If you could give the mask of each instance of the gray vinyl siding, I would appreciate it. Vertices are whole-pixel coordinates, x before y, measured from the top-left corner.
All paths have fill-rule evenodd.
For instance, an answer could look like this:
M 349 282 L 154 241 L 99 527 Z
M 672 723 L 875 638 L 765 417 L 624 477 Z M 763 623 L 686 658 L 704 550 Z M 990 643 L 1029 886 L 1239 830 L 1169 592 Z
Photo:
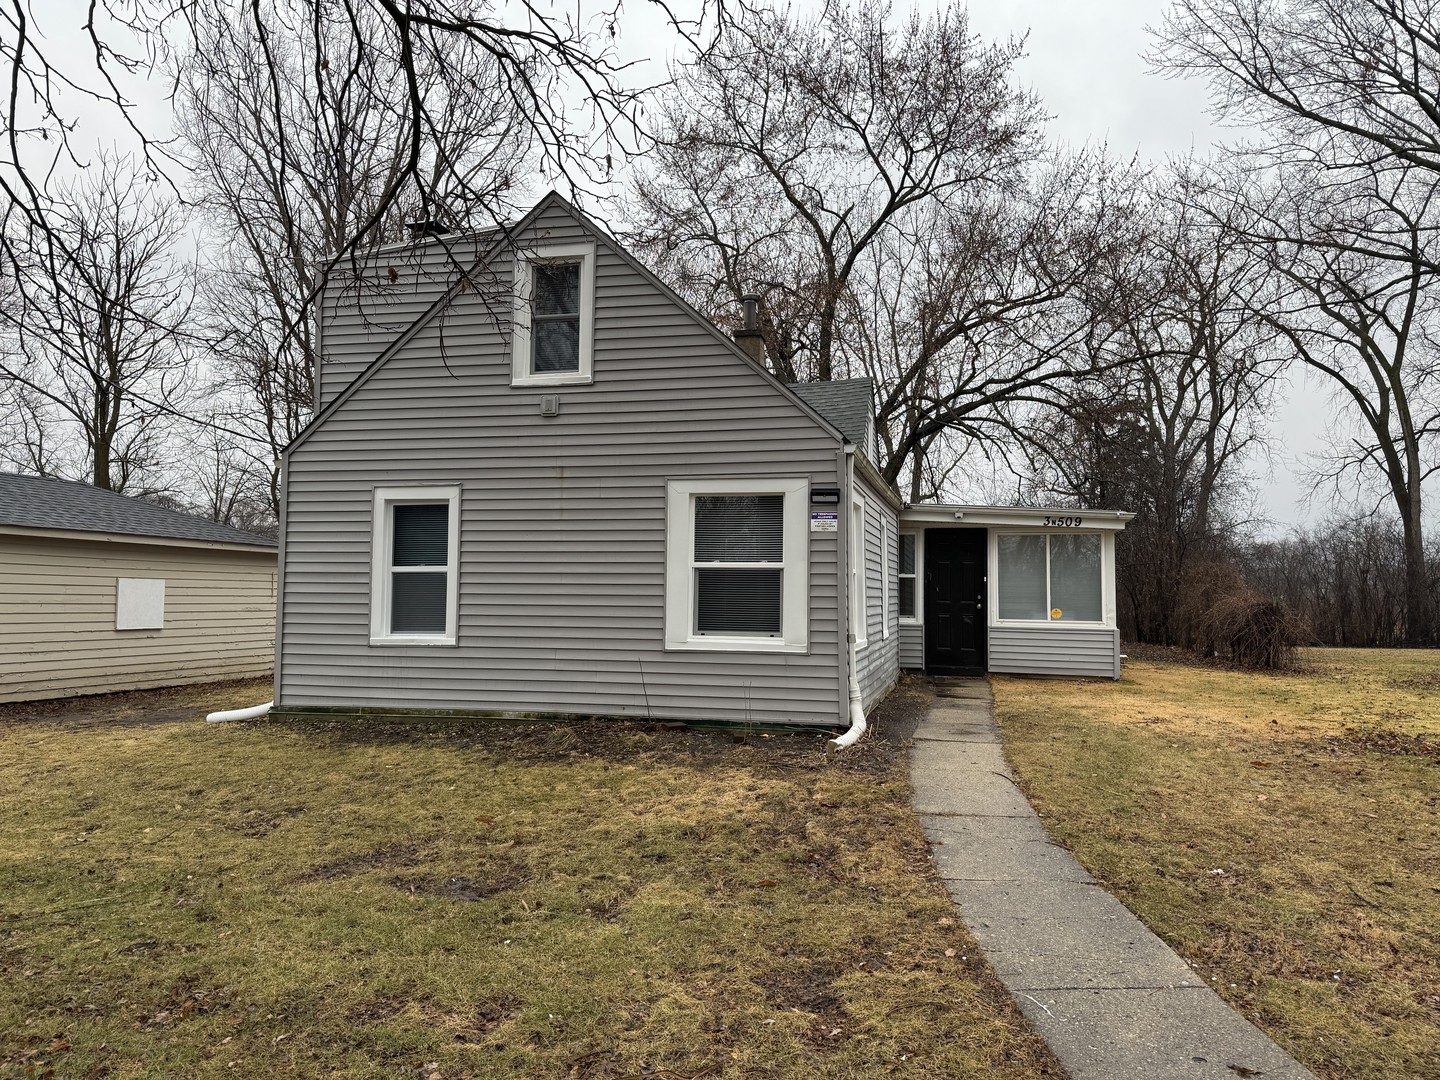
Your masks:
M 1092 628 L 1056 627 L 1040 624 L 1033 627 L 1013 626 L 991 626 L 988 631 L 989 671 L 997 673 L 1085 676 L 1119 678 L 1119 635 L 1117 629 L 1101 627 Z
M 322 409 L 391 344 L 398 335 L 424 313 L 460 274 L 471 266 L 491 241 L 448 237 L 443 244 L 438 238 L 386 249 L 358 264 L 344 263 L 334 272 L 321 297 L 320 365 L 317 374 L 317 401 Z
M 924 632 L 922 624 L 900 624 L 899 629 L 899 667 L 904 670 L 919 671 L 924 669 Z
M 889 505 L 863 481 L 857 478 L 856 489 L 865 504 L 866 559 L 866 644 L 857 650 L 857 668 L 863 704 L 867 712 L 882 699 L 899 677 L 899 644 L 896 590 L 896 574 L 898 570 L 897 517 Z M 888 591 L 881 575 L 888 579 Z
M 272 552 L 94 540 L 0 536 L 0 701 L 35 700 L 264 675 L 271 670 L 274 653 L 276 555 Z M 116 587 L 118 577 L 165 580 L 163 628 L 116 631 Z
M 809 533 L 809 652 L 802 654 L 665 650 L 666 482 L 694 478 L 802 477 L 817 485 L 837 486 L 839 440 L 599 238 L 597 245 L 593 385 L 512 389 L 508 346 L 509 260 L 501 255 L 490 278 L 476 283 L 341 402 L 288 458 L 280 707 L 423 708 L 546 714 L 583 714 L 834 725 L 844 716 L 835 534 Z M 455 647 L 370 646 L 369 637 L 372 492 L 377 485 L 461 485 L 458 640 Z M 535 224 L 539 239 L 562 242 L 589 238 L 571 216 L 553 207 Z M 560 416 L 539 417 L 540 394 L 559 394 Z M 335 351 L 337 333 L 326 326 L 326 348 Z

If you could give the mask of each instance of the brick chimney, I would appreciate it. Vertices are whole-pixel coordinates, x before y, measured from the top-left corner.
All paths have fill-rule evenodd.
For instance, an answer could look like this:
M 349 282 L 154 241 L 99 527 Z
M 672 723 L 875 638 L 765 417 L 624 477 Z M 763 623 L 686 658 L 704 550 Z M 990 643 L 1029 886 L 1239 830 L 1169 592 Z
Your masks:
M 733 335 L 737 345 L 762 367 L 767 363 L 765 344 L 760 327 L 759 308 L 761 297 L 756 294 L 747 294 L 741 297 L 742 313 L 742 325 Z

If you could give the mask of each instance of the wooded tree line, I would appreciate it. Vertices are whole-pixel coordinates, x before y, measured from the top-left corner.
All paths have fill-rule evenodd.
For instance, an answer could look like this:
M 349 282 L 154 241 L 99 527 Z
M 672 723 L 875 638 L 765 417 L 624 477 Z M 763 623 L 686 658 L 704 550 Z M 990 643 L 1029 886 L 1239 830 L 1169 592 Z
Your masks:
M 1207 157 L 1155 165 L 1050 144 L 1044 104 L 1017 85 L 1021 43 L 980 41 L 958 3 L 903 18 L 878 2 L 832 3 L 806 13 L 726 3 L 673 22 L 685 50 L 659 95 L 632 84 L 613 47 L 617 11 L 580 23 L 527 7 L 510 18 L 463 0 L 183 0 L 176 6 L 117 0 L 91 21 L 95 68 L 66 76 L 98 101 L 122 104 L 117 75 L 150 64 L 176 86 L 177 140 L 162 145 L 138 130 L 130 156 L 87 154 L 73 145 L 56 62 L 25 18 L 10 18 L 1 49 L 13 78 L 0 183 L 5 212 L 0 237 L 0 416 L 8 465 L 189 502 L 220 520 L 262 527 L 276 511 L 278 454 L 312 415 L 318 289 L 418 217 L 466 228 L 501 222 L 537 196 L 535 175 L 567 186 L 719 325 L 736 326 L 742 295 L 760 294 L 767 363 L 786 382 L 868 375 L 876 385 L 880 469 L 911 501 L 975 493 L 980 476 L 1013 477 L 990 496 L 1033 503 L 1122 507 L 1138 512 L 1120 547 L 1124 631 L 1142 642 L 1179 642 L 1195 580 L 1220 564 L 1303 613 L 1317 638 L 1342 643 L 1437 640 L 1436 550 L 1425 530 L 1424 480 L 1436 469 L 1440 136 L 1440 12 L 1419 0 L 1178 0 L 1157 33 L 1152 61 L 1159 72 L 1208 79 L 1217 113 L 1250 132 Z M 1250 468 L 1274 438 L 1269 421 L 1284 379 L 1313 371 L 1335 394 L 1335 439 L 1313 480 L 1370 511 L 1279 541 L 1257 542 Z M 44 164 L 59 155 L 76 179 L 49 183 Z

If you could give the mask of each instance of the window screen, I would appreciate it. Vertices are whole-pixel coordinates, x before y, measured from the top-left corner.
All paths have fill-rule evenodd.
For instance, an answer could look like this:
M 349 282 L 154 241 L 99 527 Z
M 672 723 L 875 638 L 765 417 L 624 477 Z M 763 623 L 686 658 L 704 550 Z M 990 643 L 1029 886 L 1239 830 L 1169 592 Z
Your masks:
M 1099 622 L 1102 618 L 1101 587 L 1101 538 L 1096 535 L 1069 534 L 1050 536 L 1050 592 L 1051 618 L 1058 609 L 1060 621 L 1080 621 Z
M 695 633 L 747 636 L 779 636 L 782 631 L 783 558 L 783 495 L 697 495 L 694 502 Z
M 916 614 L 916 575 L 915 571 L 916 551 L 916 534 L 900 533 L 899 539 L 898 600 L 899 618 L 914 618 Z
M 397 634 L 444 634 L 447 629 L 447 606 L 449 518 L 449 504 L 395 504 L 392 510 L 391 609 L 390 632 Z
M 532 370 L 534 374 L 579 372 L 580 368 L 579 344 L 580 338 L 580 263 L 536 263 L 533 268 L 532 299 Z
M 1046 566 L 1046 537 L 1042 535 L 1002 535 L 997 538 L 998 556 L 998 584 L 999 618 L 1006 620 L 1048 620 Z

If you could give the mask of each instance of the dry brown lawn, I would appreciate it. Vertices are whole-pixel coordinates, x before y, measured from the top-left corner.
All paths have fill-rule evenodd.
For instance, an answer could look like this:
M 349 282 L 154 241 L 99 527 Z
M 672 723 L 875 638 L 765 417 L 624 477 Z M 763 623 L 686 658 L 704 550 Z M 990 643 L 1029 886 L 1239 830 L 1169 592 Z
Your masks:
M 0 1077 L 299 1077 L 753 1078 L 972 1077 L 1030 1080 L 1062 1074 L 983 965 L 934 874 L 909 802 L 904 750 L 877 740 L 827 766 L 816 736 L 741 737 L 621 725 L 548 726 L 271 723 L 204 725 L 203 708 L 264 699 L 261 684 L 0 711 Z
M 1245 673 L 1172 662 L 1129 662 L 1119 683 L 994 679 L 999 718 L 1012 762 L 1054 837 L 1209 978 L 1220 993 L 1327 1080 L 1386 1080 L 1440 1076 L 1440 652 L 1309 650 L 1300 673 L 1280 675 Z

